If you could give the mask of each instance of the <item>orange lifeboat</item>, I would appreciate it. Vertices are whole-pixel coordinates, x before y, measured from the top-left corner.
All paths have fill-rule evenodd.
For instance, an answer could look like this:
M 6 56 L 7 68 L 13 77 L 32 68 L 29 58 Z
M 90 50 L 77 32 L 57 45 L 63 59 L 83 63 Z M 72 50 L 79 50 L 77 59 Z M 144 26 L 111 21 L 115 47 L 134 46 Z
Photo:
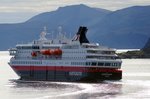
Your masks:
M 60 49 L 55 49 L 54 51 L 54 55 L 62 55 L 62 50 Z
M 37 53 L 33 51 L 32 54 L 31 52 L 32 57 L 36 57 L 37 55 Z
M 54 51 L 54 55 L 58 55 L 58 50 L 56 48 Z
M 52 54 L 50 49 L 46 50 L 39 51 L 44 55 L 51 55 Z
M 55 54 L 54 50 L 49 51 L 51 52 L 51 55 L 55 55 Z

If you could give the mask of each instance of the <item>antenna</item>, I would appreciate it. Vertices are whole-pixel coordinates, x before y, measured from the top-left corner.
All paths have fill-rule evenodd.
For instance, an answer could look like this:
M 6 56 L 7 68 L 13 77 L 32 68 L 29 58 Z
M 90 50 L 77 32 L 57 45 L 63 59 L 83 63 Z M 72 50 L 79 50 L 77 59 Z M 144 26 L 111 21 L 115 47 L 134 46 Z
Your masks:
M 43 30 L 40 35 L 40 39 L 38 40 L 48 40 L 46 38 L 47 30 L 45 25 L 43 29 Z
M 63 33 L 62 32 L 62 26 L 59 26 L 58 29 L 59 34 Z
M 45 25 L 43 28 L 43 31 L 47 33 L 47 27 Z
M 64 38 L 68 37 L 65 35 L 68 33 L 64 32 L 63 38 Z
M 54 38 L 54 31 L 51 32 L 52 36 L 52 41 Z
M 58 37 L 56 37 L 60 40 L 64 39 L 63 38 L 62 30 L 62 26 L 58 26 L 58 30 L 57 28 L 58 32 Z

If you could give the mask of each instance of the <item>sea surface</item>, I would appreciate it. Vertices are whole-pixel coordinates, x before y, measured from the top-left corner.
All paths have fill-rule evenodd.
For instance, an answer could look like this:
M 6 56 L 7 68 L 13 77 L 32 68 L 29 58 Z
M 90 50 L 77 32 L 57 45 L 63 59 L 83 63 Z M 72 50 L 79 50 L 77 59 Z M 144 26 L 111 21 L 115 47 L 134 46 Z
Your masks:
M 122 69 L 123 71 L 123 79 L 119 81 L 105 81 L 97 83 L 78 83 L 58 82 L 41 82 L 43 81 L 37 82 L 27 82 L 19 81 L 17 76 L 9 66 L 8 63 L 10 57 L 6 51 L 4 52 L 0 52 L 0 99 L 150 99 L 150 59 L 123 59 Z

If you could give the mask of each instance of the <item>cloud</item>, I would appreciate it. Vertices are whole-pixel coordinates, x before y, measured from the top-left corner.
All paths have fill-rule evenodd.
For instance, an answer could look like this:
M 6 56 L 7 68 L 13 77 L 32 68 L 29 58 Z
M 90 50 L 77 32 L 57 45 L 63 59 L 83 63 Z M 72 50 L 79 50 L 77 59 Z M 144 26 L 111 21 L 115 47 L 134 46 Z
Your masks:
M 150 0 L 0 0 L 0 20 L 4 20 L 0 22 L 1 23 L 6 22 L 10 23 L 16 22 L 20 22 L 24 21 L 33 16 L 42 12 L 47 12 L 52 11 L 64 6 L 71 5 L 83 4 L 87 5 L 91 7 L 102 8 L 110 10 L 115 10 L 120 9 L 131 6 L 138 5 L 150 5 Z M 10 16 L 12 17 L 9 17 Z
M 56 9 L 61 6 L 71 5 L 78 4 L 85 4 L 89 6 L 94 7 L 102 8 L 110 10 L 115 10 L 123 8 L 130 6 L 137 5 L 150 5 L 150 1 L 148 0 L 0 0 L 0 12 L 40 12 L 51 11 Z
M 0 15 L 0 23 L 20 23 L 25 21 L 29 19 L 35 15 L 37 14 L 33 13 L 26 13 L 24 12 L 20 13 L 22 12 L 18 13 L 13 13 L 15 12 L 10 13 L 9 11 L 9 13 L 5 12 L 1 12 Z M 10 16 L 11 16 L 11 17 L 10 18 Z

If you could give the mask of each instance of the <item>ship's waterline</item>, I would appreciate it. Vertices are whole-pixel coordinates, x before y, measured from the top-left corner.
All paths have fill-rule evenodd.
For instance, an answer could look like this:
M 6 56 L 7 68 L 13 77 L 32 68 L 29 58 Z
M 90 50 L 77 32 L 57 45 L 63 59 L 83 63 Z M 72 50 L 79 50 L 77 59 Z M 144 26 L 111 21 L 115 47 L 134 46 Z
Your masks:
M 25 80 L 41 80 L 46 81 L 44 80 L 55 81 L 81 81 L 92 82 L 98 80 L 111 80 L 111 79 L 115 80 L 119 80 L 122 79 L 117 77 L 122 77 L 122 71 L 117 69 L 103 68 L 99 68 L 93 67 L 91 70 L 91 67 L 86 67 L 88 66 L 82 67 L 64 66 L 32 66 L 12 66 L 13 70 L 20 76 L 23 77 L 20 79 Z

